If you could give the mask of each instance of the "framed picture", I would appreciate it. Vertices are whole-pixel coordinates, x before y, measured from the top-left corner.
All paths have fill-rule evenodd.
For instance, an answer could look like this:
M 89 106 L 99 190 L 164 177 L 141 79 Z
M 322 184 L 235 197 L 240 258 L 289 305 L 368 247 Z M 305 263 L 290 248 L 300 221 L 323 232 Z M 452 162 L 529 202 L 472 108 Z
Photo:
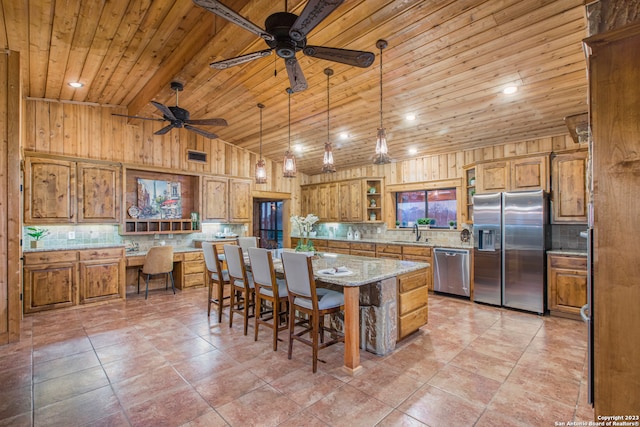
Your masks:
M 177 182 L 137 178 L 137 205 L 139 209 L 139 219 L 182 219 L 181 191 L 181 184 Z

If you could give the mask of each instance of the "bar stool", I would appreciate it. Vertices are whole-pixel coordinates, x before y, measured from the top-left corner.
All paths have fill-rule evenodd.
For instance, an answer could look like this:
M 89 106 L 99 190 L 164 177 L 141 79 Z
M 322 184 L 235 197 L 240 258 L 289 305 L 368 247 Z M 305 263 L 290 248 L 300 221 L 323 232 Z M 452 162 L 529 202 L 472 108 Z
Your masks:
M 168 289 L 168 284 L 167 279 L 170 278 L 174 295 L 175 293 L 175 288 L 174 279 L 172 274 L 173 268 L 173 246 L 155 246 L 150 248 L 146 255 L 144 265 L 139 269 L 138 276 L 138 295 L 140 292 L 140 275 L 142 274 L 146 275 L 145 283 L 146 281 L 145 300 L 148 296 L 149 277 L 153 276 L 165 274 L 165 288 Z
M 210 316 L 212 303 L 217 306 L 218 316 L 218 323 L 222 322 L 222 312 L 223 308 L 229 304 L 224 304 L 224 300 L 228 300 L 230 296 L 224 297 L 224 289 L 230 284 L 230 278 L 227 270 L 222 269 L 222 264 L 218 254 L 216 245 L 210 242 L 203 242 L 202 245 L 205 262 L 208 272 L 207 277 L 207 281 L 209 289 L 208 296 L 208 316 Z M 216 286 L 215 297 L 213 297 L 213 289 L 214 285 Z
M 253 236 L 248 236 L 246 237 L 239 237 L 238 240 L 238 244 L 242 249 L 243 253 L 247 253 L 249 248 L 254 248 L 258 247 L 258 241 L 257 237 Z
M 318 350 L 340 342 L 344 342 L 344 335 L 338 331 L 324 326 L 324 315 L 338 313 L 344 310 L 344 294 L 331 290 L 325 290 L 321 293 L 317 291 L 312 268 L 312 260 L 305 254 L 290 252 L 283 252 L 282 257 L 285 276 L 289 297 L 289 341 L 288 358 L 292 359 L 293 341 L 297 340 L 312 347 L 313 359 L 313 374 L 317 371 Z M 296 312 L 308 315 L 308 323 L 302 322 L 296 322 Z M 324 331 L 331 333 L 335 337 L 327 342 L 319 342 L 319 337 L 323 339 Z M 303 330 L 297 333 L 294 331 L 295 325 L 305 324 Z M 304 337 L 306 333 L 311 333 L 310 339 Z
M 247 273 L 241 247 L 237 245 L 228 245 L 224 245 L 225 258 L 227 265 L 231 288 L 230 291 L 230 301 L 229 326 L 232 327 L 234 313 L 242 314 L 244 321 L 244 335 L 247 335 L 248 327 L 248 318 L 255 316 L 255 288 L 253 279 L 251 274 Z
M 257 341 L 258 335 L 259 325 L 262 324 L 271 328 L 273 332 L 273 350 L 277 351 L 277 343 L 279 331 L 287 329 L 288 301 L 288 294 L 285 281 L 284 279 L 276 279 L 271 252 L 265 249 L 255 248 L 249 248 L 248 250 L 252 274 L 255 286 L 255 301 L 256 307 L 254 340 Z M 264 301 L 271 302 L 271 309 L 263 310 Z

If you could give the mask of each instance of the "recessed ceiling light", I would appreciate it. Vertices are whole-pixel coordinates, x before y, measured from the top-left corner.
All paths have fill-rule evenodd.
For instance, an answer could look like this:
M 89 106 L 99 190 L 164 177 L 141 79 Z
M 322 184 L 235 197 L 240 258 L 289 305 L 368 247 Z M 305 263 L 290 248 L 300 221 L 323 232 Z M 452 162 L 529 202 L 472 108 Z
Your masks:
M 348 139 L 349 138 L 349 134 L 346 132 L 341 132 L 339 135 L 340 138 L 344 140 Z
M 411 148 L 408 150 L 409 154 L 413 155 L 417 154 L 417 149 L 415 148 Z
M 412 121 L 416 119 L 416 115 L 412 113 L 410 113 L 405 116 L 406 120 L 411 121 Z
M 508 86 L 503 89 L 503 93 L 508 95 L 516 93 L 518 89 L 517 86 Z
M 78 82 L 69 82 L 68 85 L 74 88 L 80 88 L 84 86 L 82 83 Z
M 301 144 L 297 144 L 294 146 L 294 150 L 299 153 L 303 152 L 303 148 Z

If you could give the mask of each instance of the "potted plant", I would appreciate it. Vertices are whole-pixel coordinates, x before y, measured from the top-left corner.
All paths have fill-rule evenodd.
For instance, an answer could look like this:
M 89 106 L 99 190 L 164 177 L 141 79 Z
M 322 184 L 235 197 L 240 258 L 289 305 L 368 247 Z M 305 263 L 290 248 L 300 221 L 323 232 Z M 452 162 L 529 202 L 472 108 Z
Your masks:
M 451 219 L 448 223 L 451 230 L 455 229 L 456 223 L 456 221 L 452 220 Z
M 432 224 L 436 221 L 434 219 L 430 218 L 426 217 L 428 218 L 418 218 L 416 221 L 420 229 L 429 229 L 431 224 Z
M 315 214 L 309 214 L 305 217 L 299 216 L 295 216 L 295 215 L 290 218 L 291 222 L 296 225 L 298 229 L 300 234 L 300 238 L 297 245 L 295 249 L 296 252 L 304 252 L 312 256 L 315 252 L 315 249 L 312 242 L 309 238 L 313 226 L 319 219 Z
M 27 234 L 33 239 L 30 244 L 31 248 L 40 248 L 43 246 L 43 242 L 41 240 L 45 237 L 50 234 L 49 230 L 45 228 L 37 227 L 33 226 L 31 227 L 27 227 Z
M 400 221 L 396 220 L 395 223 L 396 228 L 399 228 L 400 224 Z

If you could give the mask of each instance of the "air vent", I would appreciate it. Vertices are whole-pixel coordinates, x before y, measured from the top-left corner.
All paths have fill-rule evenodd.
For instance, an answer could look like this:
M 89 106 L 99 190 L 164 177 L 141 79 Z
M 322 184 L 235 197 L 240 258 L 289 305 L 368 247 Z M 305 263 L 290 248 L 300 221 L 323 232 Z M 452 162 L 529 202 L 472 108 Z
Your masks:
M 187 150 L 187 160 L 190 161 L 202 163 L 207 163 L 207 153 L 198 151 L 191 150 Z

